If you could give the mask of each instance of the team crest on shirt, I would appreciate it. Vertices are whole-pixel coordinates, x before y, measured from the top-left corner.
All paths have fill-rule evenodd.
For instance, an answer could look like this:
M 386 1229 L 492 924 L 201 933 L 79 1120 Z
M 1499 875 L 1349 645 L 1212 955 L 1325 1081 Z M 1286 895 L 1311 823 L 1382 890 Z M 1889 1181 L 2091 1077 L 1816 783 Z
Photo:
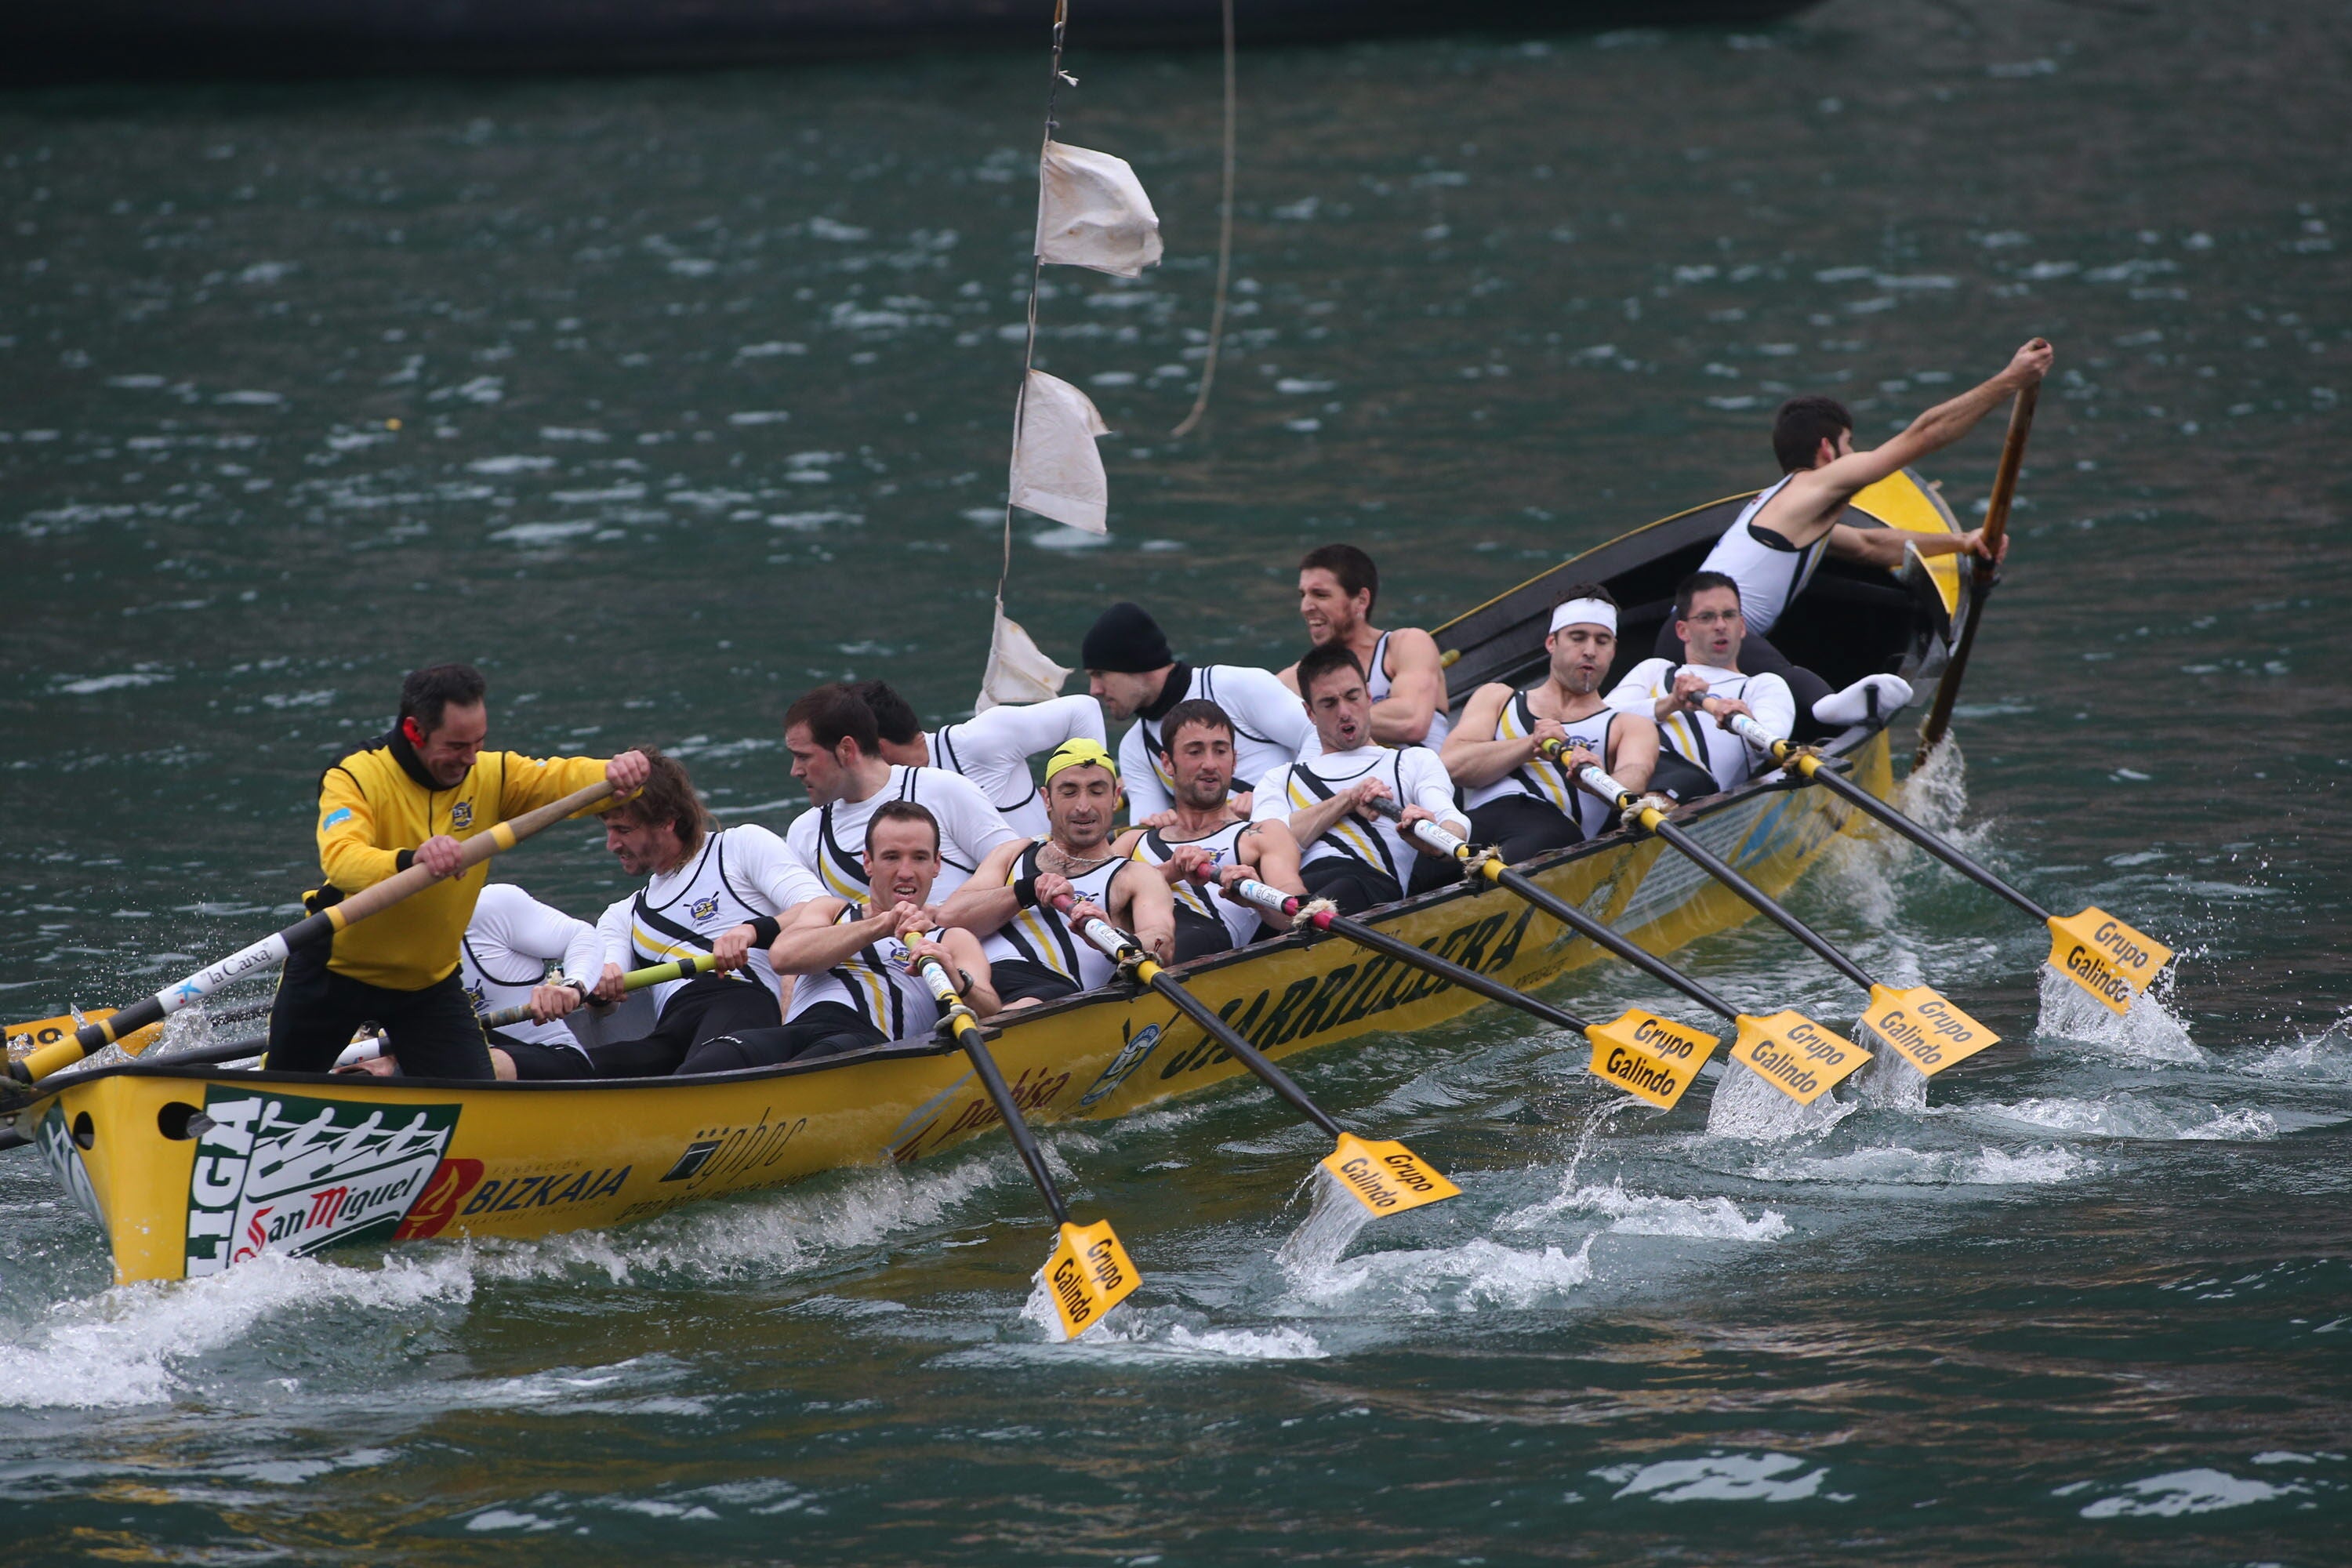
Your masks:
M 476 1014 L 480 1014 L 488 1011 L 484 983 L 478 979 L 463 988 Z
M 714 918 L 719 910 L 719 900 L 715 894 L 696 900 L 689 908 L 689 919 L 698 922 Z
M 453 829 L 470 827 L 473 818 L 473 803 L 469 799 L 455 803 L 451 811 L 451 826 Z

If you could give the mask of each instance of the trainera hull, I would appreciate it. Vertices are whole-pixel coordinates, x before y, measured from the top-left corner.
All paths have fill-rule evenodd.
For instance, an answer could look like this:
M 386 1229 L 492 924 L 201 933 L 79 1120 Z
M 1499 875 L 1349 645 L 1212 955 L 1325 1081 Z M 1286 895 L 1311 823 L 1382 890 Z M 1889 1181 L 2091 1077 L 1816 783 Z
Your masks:
M 261 1254 L 432 1238 L 524 1237 L 625 1224 L 698 1200 L 782 1184 L 836 1167 L 927 1158 L 992 1130 L 998 1121 L 960 1050 L 912 1041 L 822 1064 L 703 1079 L 580 1085 L 482 1085 L 131 1065 L 64 1089 L 42 1113 L 37 1142 L 61 1184 L 105 1230 L 121 1282 L 207 1275 Z M 1035 1121 L 1113 1118 L 1243 1076 L 1244 1068 L 1158 995 L 1118 987 L 1040 1009 L 996 1033 L 992 1048 L 1021 1105 Z M 1276 1058 L 1375 1033 L 1411 1035 L 1486 1003 L 1338 939 L 1290 937 L 1176 971 L 1197 994 Z M 1750 918 L 1747 907 L 1658 844 L 1617 834 L 1559 854 L 1528 868 L 1538 882 L 1661 953 Z M 1528 990 L 1607 956 L 1507 891 L 1465 885 L 1392 907 L 1374 922 L 1423 947 Z M 1700 806 L 1678 821 L 1769 892 L 1785 891 L 1857 816 L 1824 792 L 1759 784 Z M 1854 776 L 1882 795 L 1892 789 L 1888 734 L 1881 730 L 1853 746 Z

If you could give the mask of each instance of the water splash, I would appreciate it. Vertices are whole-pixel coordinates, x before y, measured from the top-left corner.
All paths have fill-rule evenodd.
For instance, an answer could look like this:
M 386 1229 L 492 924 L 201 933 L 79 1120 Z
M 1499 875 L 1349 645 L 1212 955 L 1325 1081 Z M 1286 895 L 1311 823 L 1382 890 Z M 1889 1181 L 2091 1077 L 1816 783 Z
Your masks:
M 2097 1163 L 2071 1150 L 2058 1147 L 2030 1148 L 2013 1152 L 1988 1146 L 1972 1155 L 1959 1151 L 1928 1152 L 1895 1145 L 1864 1149 L 1827 1157 L 1778 1156 L 1757 1162 L 1744 1173 L 1753 1181 L 1866 1185 L 1871 1184 L 1990 1186 L 2059 1184 L 2101 1169 Z
M 1382 1309 L 1416 1315 L 1466 1314 L 1491 1308 L 1523 1309 L 1569 1294 L 1592 1279 L 1590 1236 L 1572 1255 L 1555 1246 L 1522 1252 L 1481 1237 L 1453 1248 L 1376 1252 L 1320 1270 L 1293 1276 L 1293 1294 L 1301 1303 L 1327 1309 L 1344 1307 L 1352 1313 Z
M 1893 1050 L 1877 1044 L 1873 1059 L 1853 1078 L 1859 1106 L 1910 1113 L 1920 1113 L 1927 1109 L 1930 1079 Z
M 1375 1216 L 1319 1164 L 1309 1174 L 1313 1194 L 1309 1215 L 1276 1252 L 1276 1263 L 1287 1275 L 1295 1279 L 1329 1269 L 1342 1256 L 1358 1235 Z
M 2039 973 L 2039 1007 L 2036 1033 L 2101 1047 L 2115 1055 L 2144 1063 L 2208 1065 L 2211 1059 L 2190 1037 L 2186 1023 L 2168 1005 L 2171 984 L 2169 970 L 2123 1015 L 2116 1015 L 2046 963 Z
M 1966 1113 L 1969 1120 L 1991 1119 L 2080 1136 L 2154 1141 L 2210 1141 L 2265 1142 L 2278 1137 L 2281 1124 L 2272 1113 L 2249 1107 L 2229 1108 L 2200 1102 L 2172 1104 L 2150 1100 L 2146 1095 L 2119 1094 L 2105 1099 L 2036 1098 L 2012 1103 L 1991 1103 L 1969 1107 Z
M 1776 1240 L 1792 1232 L 1784 1215 L 1768 1208 L 1752 1221 L 1727 1197 L 1681 1198 L 1628 1190 L 1620 1176 L 1605 1186 L 1589 1185 L 1564 1192 L 1553 1199 L 1507 1217 L 1499 1228 L 1531 1228 L 1542 1219 L 1570 1212 L 1596 1215 L 1608 1220 L 1607 1234 L 1754 1242 Z
M 2317 1034 L 2273 1049 L 2242 1069 L 2252 1077 L 2316 1083 L 2337 1084 L 2352 1082 L 2352 1012 L 2347 1012 Z
M 1754 1141 L 1776 1141 L 1821 1135 L 1858 1108 L 1854 1103 L 1840 1100 L 1833 1092 L 1823 1094 L 1808 1106 L 1798 1103 L 1741 1063 L 1727 1061 L 1723 1079 L 1717 1084 L 1710 1103 L 1706 1132 L 1711 1136 Z
M 1965 755 L 1957 738 L 1948 734 L 1922 764 L 1911 772 L 1898 791 L 1898 805 L 1910 818 L 1937 833 L 1947 833 L 1959 823 L 1967 805 Z

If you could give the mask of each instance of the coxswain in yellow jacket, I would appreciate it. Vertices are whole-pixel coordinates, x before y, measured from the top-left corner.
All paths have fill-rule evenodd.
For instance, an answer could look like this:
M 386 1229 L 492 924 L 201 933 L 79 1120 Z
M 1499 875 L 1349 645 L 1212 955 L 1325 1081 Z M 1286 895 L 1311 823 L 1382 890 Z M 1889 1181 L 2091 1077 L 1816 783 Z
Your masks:
M 439 665 L 411 673 L 404 682 L 395 728 L 340 759 L 321 778 L 316 830 L 324 884 L 304 900 L 314 911 L 418 863 L 447 879 L 335 937 L 331 948 L 300 949 L 289 957 L 270 1014 L 268 1068 L 319 1072 L 329 1068 L 361 1025 L 373 1022 L 384 1027 L 404 1072 L 417 1077 L 486 1079 L 494 1076 L 488 1047 L 457 973 L 461 942 L 488 875 L 487 862 L 455 877 L 464 838 L 606 778 L 624 795 L 645 783 L 648 763 L 634 750 L 613 758 L 538 758 L 483 749 L 488 721 L 485 678 L 468 665 Z

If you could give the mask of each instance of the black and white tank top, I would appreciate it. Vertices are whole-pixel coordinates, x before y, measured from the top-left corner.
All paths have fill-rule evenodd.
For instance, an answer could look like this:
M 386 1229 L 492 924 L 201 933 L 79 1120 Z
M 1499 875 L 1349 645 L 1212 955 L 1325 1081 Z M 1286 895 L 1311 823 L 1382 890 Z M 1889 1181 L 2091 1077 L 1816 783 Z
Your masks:
M 845 1005 L 891 1041 L 926 1036 L 939 1022 L 939 1005 L 925 984 L 907 968 L 908 944 L 893 935 L 859 949 L 843 962 L 824 971 L 799 977 L 786 1017 L 788 1023 L 820 1001 Z M 834 924 L 854 921 L 870 911 L 861 905 L 849 905 L 837 913 Z M 941 933 L 935 930 L 925 935 L 937 942 Z
M 1465 804 L 1471 810 L 1514 795 L 1526 795 L 1547 802 L 1575 819 L 1587 838 L 1607 829 L 1613 808 L 1575 785 L 1562 759 L 1555 762 L 1538 756 L 1492 784 L 1467 791 Z M 1570 739 L 1607 763 L 1611 728 L 1617 721 L 1639 721 L 1637 718 L 1605 706 L 1589 715 L 1559 722 Z M 1521 740 L 1533 734 L 1537 721 L 1527 690 L 1520 690 L 1507 702 L 1497 719 L 1496 735 L 1497 740 Z
M 1088 990 L 1108 984 L 1117 973 L 1111 960 L 1066 924 L 1059 911 L 1043 904 L 1017 910 L 1013 920 L 982 941 L 983 954 L 993 963 L 1001 959 L 1017 959 L 1038 964 Z M 1066 878 L 1079 897 L 1108 910 L 1110 882 L 1129 861 L 1116 856 L 1081 874 Z M 1007 886 L 1040 874 L 1039 858 L 1045 840 L 1033 843 L 1016 858 L 1006 877 Z
M 1799 550 L 1780 535 L 1753 526 L 1753 519 L 1796 476 L 1789 475 L 1757 496 L 1742 510 L 1708 554 L 1701 569 L 1725 574 L 1738 584 L 1742 614 L 1751 635 L 1767 636 L 1790 603 L 1801 594 L 1829 549 L 1829 531 L 1810 545 Z
M 1215 868 L 1239 863 L 1238 839 L 1253 825 L 1237 821 L 1204 837 L 1187 840 L 1169 840 L 1161 828 L 1149 829 L 1137 844 L 1132 855 L 1134 861 L 1151 866 L 1165 865 L 1178 848 L 1200 848 L 1212 854 Z M 1171 896 L 1178 906 L 1224 923 L 1237 947 L 1255 939 L 1261 919 L 1258 911 L 1183 880 L 1171 885 Z

